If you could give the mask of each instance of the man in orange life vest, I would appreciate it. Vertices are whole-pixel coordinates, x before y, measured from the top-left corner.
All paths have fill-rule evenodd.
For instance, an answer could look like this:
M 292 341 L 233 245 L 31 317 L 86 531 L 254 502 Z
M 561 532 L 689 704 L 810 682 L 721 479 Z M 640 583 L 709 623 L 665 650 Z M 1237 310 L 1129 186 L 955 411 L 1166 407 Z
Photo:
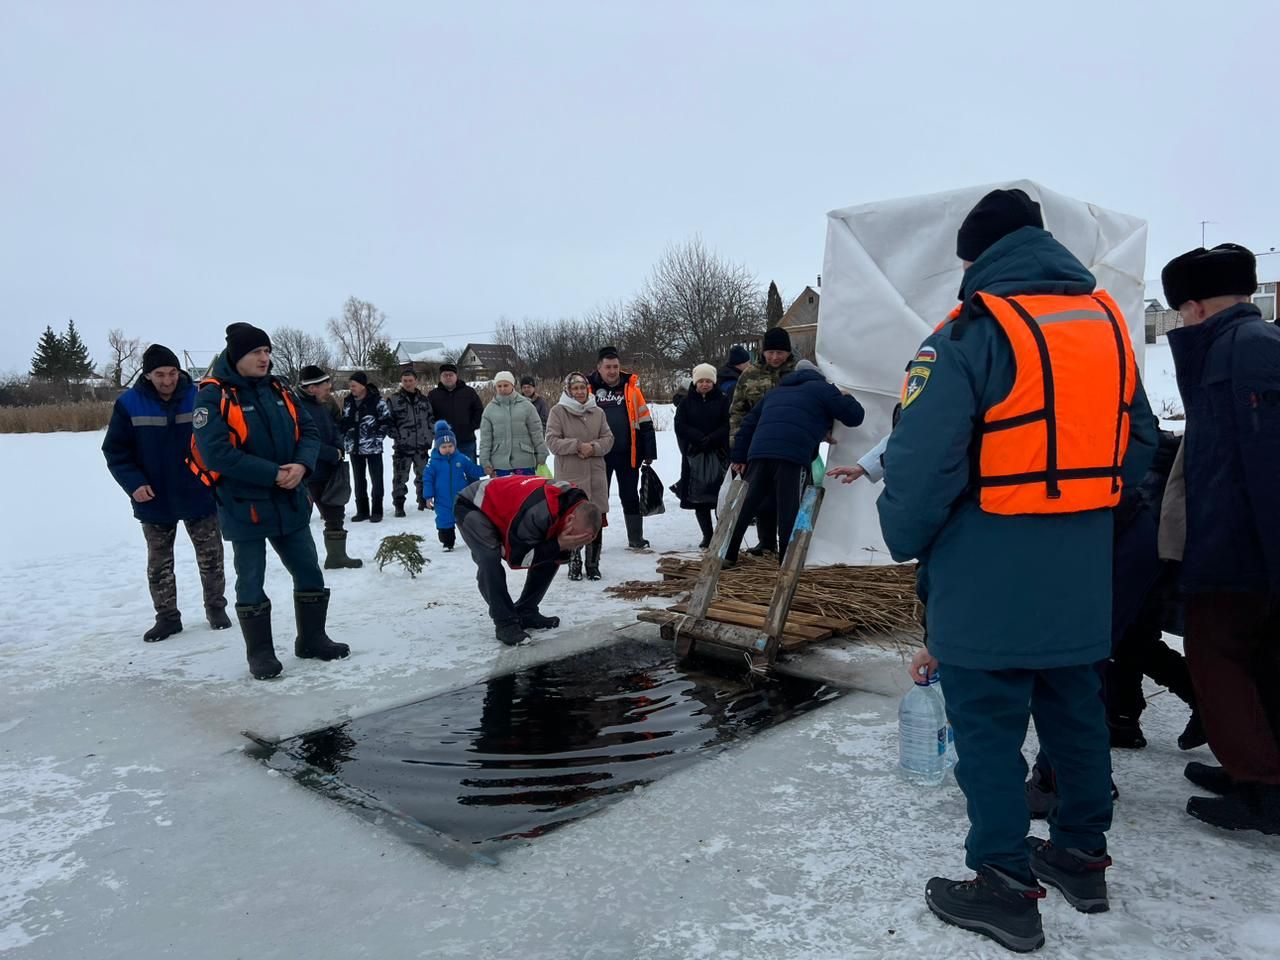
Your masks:
M 266 543 L 270 543 L 293 578 L 297 632 L 294 651 L 298 657 L 331 660 L 347 657 L 350 648 L 327 638 L 325 627 L 329 599 L 309 526 L 310 504 L 304 479 L 313 471 L 319 450 L 318 430 L 310 417 L 300 412 L 288 385 L 271 375 L 271 342 L 266 332 L 247 323 L 233 323 L 226 329 L 226 349 L 215 360 L 202 384 L 193 413 L 192 468 L 214 487 L 223 537 L 232 544 L 236 577 L 236 611 L 245 640 L 249 669 L 256 680 L 279 676 L 283 667 L 275 656 L 271 624 L 271 603 L 265 593 Z
M 481 479 L 462 490 L 455 502 L 456 525 L 477 566 L 477 582 L 488 607 L 498 641 L 513 646 L 529 639 L 527 629 L 552 629 L 559 626 L 559 618 L 543 616 L 538 607 L 556 574 L 559 564 L 567 561 L 572 551 L 590 544 L 600 533 L 602 522 L 600 509 L 590 502 L 587 492 L 570 483 L 537 477 L 511 476 Z M 511 600 L 502 566 L 504 561 L 513 569 L 529 569 L 519 601 Z
M 1032 950 L 1044 942 L 1038 906 L 1043 881 L 1059 888 L 1077 910 L 1106 910 L 1106 833 L 1111 821 L 1109 740 L 1096 665 L 1111 652 L 1113 516 L 1123 485 L 1140 482 L 1154 453 L 1157 428 L 1140 381 L 1123 316 L 1086 267 L 1044 229 L 1039 206 L 1020 190 L 997 190 L 983 198 L 959 228 L 957 251 L 965 266 L 959 307 L 947 324 L 924 342 L 908 368 L 901 415 L 884 452 L 885 488 L 877 503 L 885 539 L 895 560 L 919 559 L 919 592 L 927 604 L 928 646 L 912 663 L 913 677 L 940 668 L 958 756 L 956 778 L 966 798 L 971 827 L 966 843 L 967 863 L 977 877 L 964 883 L 934 877 L 926 887 L 927 906 L 944 921 L 991 937 L 1012 950 Z M 1029 837 L 1022 750 L 1029 717 L 1034 717 L 1042 746 L 1058 773 L 1060 797 L 1047 842 Z

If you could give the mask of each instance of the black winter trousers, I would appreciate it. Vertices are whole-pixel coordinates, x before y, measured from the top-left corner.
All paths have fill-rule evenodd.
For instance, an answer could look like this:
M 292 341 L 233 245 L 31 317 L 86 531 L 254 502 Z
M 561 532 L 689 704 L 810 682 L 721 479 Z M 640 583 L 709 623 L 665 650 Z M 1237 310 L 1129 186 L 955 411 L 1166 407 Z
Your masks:
M 628 459 L 620 462 L 615 462 L 606 457 L 605 461 L 607 482 L 611 488 L 616 474 L 617 478 L 618 492 L 624 515 L 640 515 L 640 509 L 638 485 L 639 481 L 639 468 L 631 466 L 628 453 Z
M 501 537 L 494 525 L 477 510 L 465 518 L 459 529 L 477 567 L 477 583 L 495 626 L 518 624 L 521 616 L 537 613 L 539 605 L 556 576 L 558 564 L 554 562 L 538 564 L 528 568 L 525 584 L 518 600 L 513 602 L 508 589 L 505 573 Z
M 350 458 L 353 469 L 353 488 L 358 511 L 367 510 L 375 515 L 381 516 L 384 496 L 384 472 L 383 455 L 379 454 L 352 454 Z M 372 500 L 366 482 L 366 470 L 372 489 Z
M 747 473 L 748 488 L 742 510 L 727 548 L 726 560 L 736 562 L 741 544 L 753 515 L 755 515 L 761 543 L 768 546 L 771 535 L 775 535 L 780 559 L 784 558 L 798 512 L 809 466 L 778 459 L 760 459 L 750 462 Z M 765 506 L 773 513 L 776 526 L 770 531 L 764 511 Z

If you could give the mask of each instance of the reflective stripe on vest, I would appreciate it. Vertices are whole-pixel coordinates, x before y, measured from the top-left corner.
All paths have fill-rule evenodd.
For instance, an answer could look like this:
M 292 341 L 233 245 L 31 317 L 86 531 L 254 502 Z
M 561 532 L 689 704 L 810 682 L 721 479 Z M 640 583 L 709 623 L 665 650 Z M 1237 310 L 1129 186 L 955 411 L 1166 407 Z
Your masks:
M 1004 298 L 982 292 L 975 297 L 1000 325 L 1015 353 L 1015 380 L 1008 396 L 985 413 L 982 425 L 978 472 L 979 504 L 984 511 L 1001 515 L 1073 513 L 1116 506 L 1121 496 L 1121 465 L 1129 442 L 1129 412 L 1137 383 L 1136 360 L 1119 308 L 1104 290 L 1091 295 L 1071 296 L 1035 295 Z
M 200 382 L 200 387 L 215 385 L 221 388 L 219 413 L 228 427 L 230 444 L 234 447 L 241 447 L 247 442 L 249 434 L 248 425 L 235 387 L 208 376 Z M 220 473 L 207 467 L 199 451 L 195 434 L 193 430 L 187 463 L 191 471 L 207 486 L 215 486 L 220 478 Z M 283 402 L 293 421 L 295 444 L 299 441 L 301 436 L 298 410 L 289 391 L 283 388 L 277 380 L 271 379 L 271 385 Z M 254 522 L 258 521 L 254 511 Z
M 509 566 L 514 562 L 511 534 L 525 512 L 536 507 L 540 498 L 546 503 L 552 522 L 547 539 L 555 539 L 562 530 L 564 519 L 561 513 L 560 497 L 573 487 L 566 481 L 554 481 L 539 477 L 510 476 L 487 478 L 481 481 L 471 501 L 498 530 L 503 542 L 503 555 Z

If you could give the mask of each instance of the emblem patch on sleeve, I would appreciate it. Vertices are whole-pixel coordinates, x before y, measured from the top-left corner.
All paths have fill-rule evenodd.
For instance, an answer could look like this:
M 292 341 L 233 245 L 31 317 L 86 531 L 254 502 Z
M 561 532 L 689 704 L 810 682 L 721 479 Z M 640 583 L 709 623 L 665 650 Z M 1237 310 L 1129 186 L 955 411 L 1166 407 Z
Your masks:
M 202 428 L 207 424 L 209 412 L 207 408 L 203 407 L 197 407 L 192 414 L 192 420 L 193 428 L 198 429 Z
M 937 354 L 934 348 L 926 345 L 921 347 L 912 363 L 931 363 L 936 361 Z
M 905 411 L 923 391 L 931 374 L 931 368 L 923 365 L 914 365 L 909 369 L 904 388 L 902 402 L 902 407 Z

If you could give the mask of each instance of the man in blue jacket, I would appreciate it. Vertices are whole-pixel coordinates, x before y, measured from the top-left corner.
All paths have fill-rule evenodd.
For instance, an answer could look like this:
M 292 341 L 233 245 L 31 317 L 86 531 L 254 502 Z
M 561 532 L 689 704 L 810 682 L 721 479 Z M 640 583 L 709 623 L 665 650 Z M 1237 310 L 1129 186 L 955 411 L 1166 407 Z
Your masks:
M 1267 707 L 1274 688 L 1280 614 L 1280 329 L 1266 322 L 1250 299 L 1257 285 L 1255 256 L 1241 245 L 1224 244 L 1209 250 L 1198 248 L 1171 260 L 1162 273 L 1166 297 L 1186 324 L 1168 335 L 1186 415 L 1182 470 L 1185 487 L 1171 496 L 1173 502 L 1186 501 L 1181 586 L 1186 598 L 1185 649 L 1208 741 L 1222 767 L 1190 763 L 1185 776 L 1218 798 L 1191 797 L 1186 812 L 1211 825 L 1280 835 L 1280 718 Z
M 304 479 L 314 470 L 319 450 L 318 432 L 313 419 L 301 410 L 288 385 L 271 374 L 271 342 L 265 331 L 246 323 L 233 323 L 226 329 L 226 350 L 216 358 L 202 385 L 193 414 L 194 441 L 192 463 L 215 488 L 223 536 L 232 544 L 236 573 L 236 613 L 244 635 L 249 669 L 255 679 L 271 679 L 283 671 L 274 651 L 271 623 L 271 603 L 264 590 L 266 543 L 270 543 L 293 578 L 297 631 L 294 654 L 300 658 L 339 659 L 350 654 L 347 645 L 331 641 L 324 632 L 330 592 L 325 586 L 309 524 L 310 504 Z
M 203 588 L 206 618 L 214 630 L 232 626 L 226 612 L 224 558 L 214 500 L 209 490 L 189 471 L 186 462 L 192 435 L 191 421 L 197 390 L 171 349 L 155 343 L 144 352 L 140 380 L 116 400 L 102 450 L 113 477 L 131 499 L 134 515 L 141 523 L 148 550 L 147 577 L 156 616 L 154 625 L 143 634 L 144 642 L 157 642 L 182 631 L 181 615 L 178 608 L 173 549 L 178 521 L 183 522 L 193 545 Z
M 913 676 L 940 667 L 958 756 L 956 778 L 967 800 L 970 823 L 966 862 L 978 876 L 964 883 L 934 877 L 926 887 L 926 905 L 944 921 L 987 935 L 1013 950 L 1033 950 L 1044 942 L 1037 900 L 1045 895 L 1037 878 L 1058 887 L 1078 910 L 1106 910 L 1106 833 L 1111 820 L 1109 739 L 1096 664 L 1110 655 L 1113 508 L 1123 486 L 1141 481 L 1155 448 L 1156 428 L 1121 318 L 1086 267 L 1044 229 L 1038 205 L 1020 190 L 989 193 L 967 216 L 957 238 L 957 254 L 965 265 L 960 306 L 946 325 L 926 340 L 909 366 L 900 419 L 884 450 L 885 488 L 878 501 L 882 532 L 895 561 L 919 560 L 918 590 L 927 607 L 928 650 L 912 661 Z M 1030 715 L 1057 774 L 1060 796 L 1048 843 L 1029 838 L 1022 749 Z M 1064 335 L 1074 338 L 1068 364 L 1060 365 L 1052 348 L 1037 356 L 1037 345 Z M 993 469 L 992 457 L 998 452 L 1025 460 L 1021 470 Z M 1010 402 L 1026 402 L 1037 408 L 1011 417 Z M 1077 465 L 1080 449 L 1100 460 Z M 1035 388 L 1023 392 L 1024 377 L 1035 377 Z M 1066 504 L 1094 507 L 1064 512 Z
M 809 472 L 821 442 L 829 435 L 835 419 L 852 428 L 861 424 L 865 411 L 857 401 L 827 381 L 813 363 L 804 359 L 756 404 L 744 418 L 734 438 L 731 459 L 734 473 L 746 473 L 749 490 L 725 553 L 725 567 L 737 564 L 740 546 L 752 517 L 775 517 L 780 561 L 784 558 Z M 772 539 L 772 531 L 759 531 L 762 539 Z

